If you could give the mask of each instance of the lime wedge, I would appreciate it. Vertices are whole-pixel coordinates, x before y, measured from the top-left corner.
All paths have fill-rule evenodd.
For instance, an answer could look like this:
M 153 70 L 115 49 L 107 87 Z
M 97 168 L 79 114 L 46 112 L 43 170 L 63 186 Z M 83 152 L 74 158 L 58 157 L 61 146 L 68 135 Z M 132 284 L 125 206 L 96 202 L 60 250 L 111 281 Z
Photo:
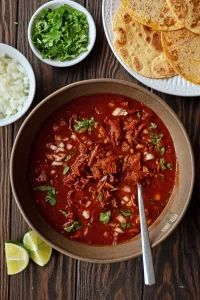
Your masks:
M 6 242 L 5 245 L 5 249 L 7 268 L 7 274 L 9 275 L 13 275 L 18 273 L 24 270 L 28 265 L 29 261 L 29 257 L 28 253 L 24 247 L 10 242 Z
M 23 242 L 24 245 L 29 252 L 29 255 L 32 260 L 37 264 L 41 266 L 43 266 L 47 264 L 51 256 L 52 252 L 52 248 L 43 241 L 37 233 L 33 231 L 29 231 L 24 235 Z

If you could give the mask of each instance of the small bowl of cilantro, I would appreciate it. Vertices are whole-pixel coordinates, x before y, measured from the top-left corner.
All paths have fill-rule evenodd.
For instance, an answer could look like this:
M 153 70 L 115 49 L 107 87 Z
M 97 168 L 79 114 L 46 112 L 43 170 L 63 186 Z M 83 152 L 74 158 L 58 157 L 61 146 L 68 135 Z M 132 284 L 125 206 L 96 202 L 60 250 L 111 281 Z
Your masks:
M 28 38 L 31 49 L 38 58 L 47 64 L 58 67 L 68 67 L 77 64 L 87 57 L 87 56 L 91 51 L 94 45 L 96 38 L 96 29 L 94 21 L 90 13 L 81 5 L 73 1 L 67 0 L 53 0 L 41 6 L 33 15 L 29 23 L 28 30 Z

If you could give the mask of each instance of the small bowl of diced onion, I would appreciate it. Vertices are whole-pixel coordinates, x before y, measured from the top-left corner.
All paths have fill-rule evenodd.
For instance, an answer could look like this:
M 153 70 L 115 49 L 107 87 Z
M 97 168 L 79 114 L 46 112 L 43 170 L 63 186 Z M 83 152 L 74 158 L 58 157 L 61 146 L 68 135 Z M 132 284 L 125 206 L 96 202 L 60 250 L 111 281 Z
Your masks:
M 34 98 L 36 85 L 35 82 L 35 76 L 32 68 L 30 64 L 23 54 L 16 49 L 6 44 L 0 43 L 0 126 L 5 126 L 10 124 L 16 121 L 22 117 L 27 111 L 31 105 Z

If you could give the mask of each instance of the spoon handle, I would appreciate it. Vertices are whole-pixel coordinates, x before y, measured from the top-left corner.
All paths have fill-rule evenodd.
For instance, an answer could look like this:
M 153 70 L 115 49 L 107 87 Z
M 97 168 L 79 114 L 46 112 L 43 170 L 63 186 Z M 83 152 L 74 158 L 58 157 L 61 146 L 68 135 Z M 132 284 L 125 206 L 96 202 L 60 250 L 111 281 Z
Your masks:
M 141 237 L 142 246 L 143 262 L 144 278 L 146 286 L 147 285 L 151 285 L 155 284 L 155 277 L 151 248 L 150 243 L 148 230 L 147 226 L 143 199 L 142 192 L 142 188 L 141 184 L 138 183 L 138 200 L 140 217 Z

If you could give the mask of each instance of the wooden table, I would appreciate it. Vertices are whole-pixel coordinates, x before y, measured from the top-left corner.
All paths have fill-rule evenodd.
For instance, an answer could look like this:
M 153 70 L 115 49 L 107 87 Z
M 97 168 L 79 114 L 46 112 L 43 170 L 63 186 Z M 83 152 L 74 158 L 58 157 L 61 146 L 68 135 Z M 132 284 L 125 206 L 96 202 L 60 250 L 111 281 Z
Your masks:
M 159 94 L 163 99 L 171 106 L 181 119 L 190 137 L 195 156 L 196 172 L 196 183 L 191 203 L 186 214 L 178 227 L 169 238 L 153 250 L 157 283 L 154 287 L 144 287 L 141 257 L 120 263 L 104 265 L 80 262 L 62 255 L 54 251 L 52 259 L 46 267 L 41 268 L 31 263 L 27 269 L 19 275 L 8 277 L 6 273 L 4 249 L 4 241 L 10 239 L 20 239 L 29 228 L 23 219 L 16 205 L 11 192 L 9 177 L 9 165 L 11 149 L 16 134 L 23 120 L 19 121 L 11 126 L 0 128 L 0 235 L 1 239 L 0 300 L 55 300 L 64 299 L 71 300 L 75 299 L 82 300 L 136 300 L 143 299 L 152 300 L 156 299 L 167 300 L 195 300 L 200 299 L 200 175 L 200 102 L 198 98 L 182 98 Z M 0 42 L 8 43 L 21 51 L 30 61 L 34 69 L 37 81 L 37 88 L 34 105 L 51 93 L 69 83 L 84 79 L 105 77 L 123 79 L 135 82 L 117 61 L 111 51 L 104 35 L 101 16 L 101 0 L 85 0 L 78 1 L 89 9 L 94 17 L 97 27 L 97 40 L 93 51 L 85 61 L 76 66 L 66 69 L 53 68 L 40 62 L 29 49 L 27 38 L 27 25 L 32 14 L 45 0 L 0 0 Z

